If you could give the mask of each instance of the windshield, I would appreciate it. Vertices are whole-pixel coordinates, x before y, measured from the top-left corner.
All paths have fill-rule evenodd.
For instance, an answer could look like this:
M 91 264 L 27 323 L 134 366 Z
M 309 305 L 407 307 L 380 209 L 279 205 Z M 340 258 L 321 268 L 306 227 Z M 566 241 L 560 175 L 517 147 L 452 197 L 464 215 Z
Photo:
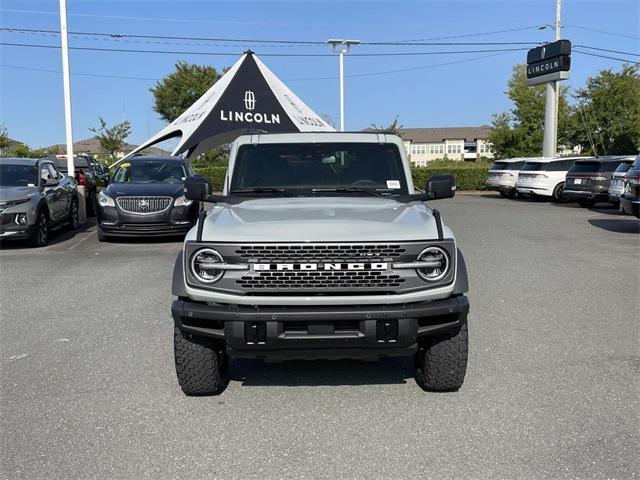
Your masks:
M 184 166 L 178 162 L 152 161 L 134 161 L 120 164 L 114 173 L 112 181 L 116 183 L 183 183 L 186 177 Z
M 23 186 L 33 186 L 37 185 L 37 167 L 34 165 L 23 165 L 0 163 L 0 186 L 4 187 Z
M 526 162 L 522 168 L 521 171 L 544 171 L 545 167 L 544 169 L 545 164 L 540 162 Z
M 240 148 L 236 160 L 231 187 L 231 193 L 241 193 L 269 189 L 281 192 L 300 194 L 308 194 L 331 191 L 348 192 L 367 192 L 385 194 L 408 194 L 408 189 L 401 157 L 397 147 L 391 144 L 359 143 L 323 143 L 319 144 L 277 144 L 245 145 Z

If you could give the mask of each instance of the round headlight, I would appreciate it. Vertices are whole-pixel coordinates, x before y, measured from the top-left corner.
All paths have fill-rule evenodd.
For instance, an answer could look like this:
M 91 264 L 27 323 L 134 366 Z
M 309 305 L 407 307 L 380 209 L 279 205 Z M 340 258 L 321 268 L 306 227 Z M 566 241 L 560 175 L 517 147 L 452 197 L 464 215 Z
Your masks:
M 223 263 L 223 258 L 217 251 L 207 248 L 198 250 L 192 254 L 190 264 L 191 272 L 198 281 L 205 284 L 210 284 L 215 282 L 221 278 L 225 271 L 215 268 L 216 265 Z
M 430 265 L 417 270 L 420 277 L 424 280 L 430 282 L 436 282 L 441 280 L 446 276 L 449 271 L 450 265 L 449 254 L 443 249 L 436 246 L 432 246 L 422 250 L 417 259 L 420 262 L 425 262 Z

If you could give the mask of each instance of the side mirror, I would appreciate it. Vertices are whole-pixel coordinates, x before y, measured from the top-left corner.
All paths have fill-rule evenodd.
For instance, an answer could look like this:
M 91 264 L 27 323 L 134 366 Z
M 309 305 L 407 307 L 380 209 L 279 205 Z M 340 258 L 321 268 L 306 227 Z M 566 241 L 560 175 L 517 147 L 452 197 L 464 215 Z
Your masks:
M 190 200 L 199 201 L 206 201 L 211 193 L 212 188 L 211 184 L 206 177 L 200 176 L 188 177 L 185 181 L 184 186 L 185 197 Z
M 425 191 L 433 200 L 437 199 L 450 198 L 454 197 L 455 193 L 455 181 L 453 175 L 432 175 L 427 181 Z

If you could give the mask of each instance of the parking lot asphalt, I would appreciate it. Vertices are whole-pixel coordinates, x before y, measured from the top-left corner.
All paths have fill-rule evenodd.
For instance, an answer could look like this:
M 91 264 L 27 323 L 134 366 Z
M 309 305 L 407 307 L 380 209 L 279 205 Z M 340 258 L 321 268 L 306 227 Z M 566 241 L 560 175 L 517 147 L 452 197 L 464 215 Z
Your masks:
M 247 360 L 230 362 L 231 383 L 218 397 L 187 398 L 179 390 L 173 368 L 170 274 L 180 240 L 127 241 L 98 244 L 93 225 L 75 234 L 57 234 L 49 247 L 35 250 L 7 243 L 0 252 L 1 477 L 10 479 L 137 478 L 629 478 L 640 475 L 638 320 L 640 316 L 640 235 L 636 218 L 619 216 L 614 209 L 585 209 L 569 204 L 508 200 L 483 193 L 433 203 L 456 234 L 470 273 L 470 356 L 466 382 L 458 393 L 424 393 L 415 383 L 410 359 L 391 359 L 378 362 L 322 361 L 271 364 Z

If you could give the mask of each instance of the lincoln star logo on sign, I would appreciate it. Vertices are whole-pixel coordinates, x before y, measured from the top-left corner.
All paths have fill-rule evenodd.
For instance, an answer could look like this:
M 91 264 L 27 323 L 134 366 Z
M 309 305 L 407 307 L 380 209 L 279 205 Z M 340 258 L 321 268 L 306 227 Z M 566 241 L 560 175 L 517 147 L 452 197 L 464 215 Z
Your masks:
M 220 110 L 220 120 L 228 122 L 242 122 L 264 124 L 280 124 L 280 114 L 276 113 L 254 113 L 253 111 L 256 105 L 256 100 L 254 92 L 248 89 L 244 94 L 243 102 L 246 111 L 240 112 L 229 110 Z
M 253 265 L 253 271 L 291 271 L 295 270 L 308 271 L 316 271 L 320 270 L 329 271 L 346 271 L 370 270 L 379 271 L 388 269 L 388 263 L 384 262 L 376 263 L 326 263 L 322 264 L 318 263 L 257 263 Z
M 256 101 L 255 98 L 254 92 L 253 92 L 249 90 L 245 92 L 244 99 L 245 109 L 248 110 L 254 110 Z

